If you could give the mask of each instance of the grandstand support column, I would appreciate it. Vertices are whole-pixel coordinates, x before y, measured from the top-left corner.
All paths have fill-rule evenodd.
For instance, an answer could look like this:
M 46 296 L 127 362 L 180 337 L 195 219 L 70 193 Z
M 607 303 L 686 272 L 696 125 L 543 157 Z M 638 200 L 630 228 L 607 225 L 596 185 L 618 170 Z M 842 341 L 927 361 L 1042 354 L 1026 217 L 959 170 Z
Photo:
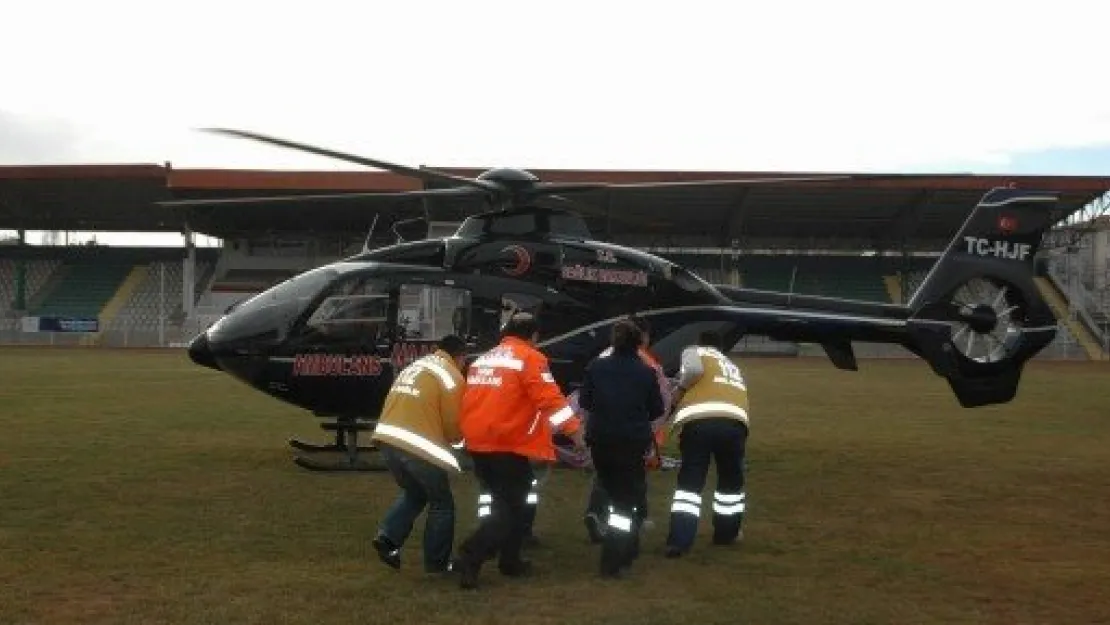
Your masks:
M 17 311 L 25 311 L 27 307 L 26 304 L 26 260 L 21 252 L 16 263 L 15 290 L 13 305 L 13 309 Z M 26 245 L 26 231 L 22 229 L 18 229 L 18 247 L 21 248 Z
M 1107 255 L 1110 250 L 1110 230 L 1104 227 L 1095 232 L 1091 249 L 1092 251 L 1092 265 L 1094 273 L 1093 280 L 1093 287 L 1096 292 L 1100 292 L 1107 288 Z
M 195 238 L 190 228 L 186 226 L 182 233 L 184 238 L 185 252 L 183 262 L 182 283 L 182 308 L 185 320 L 191 318 L 193 314 L 193 307 L 195 300 L 195 287 L 196 283 L 195 274 L 196 263 Z
M 721 225 L 721 233 L 717 247 L 726 248 L 731 242 L 743 237 L 744 222 L 746 214 L 746 203 L 750 194 L 750 189 L 742 187 L 732 199 L 730 206 Z

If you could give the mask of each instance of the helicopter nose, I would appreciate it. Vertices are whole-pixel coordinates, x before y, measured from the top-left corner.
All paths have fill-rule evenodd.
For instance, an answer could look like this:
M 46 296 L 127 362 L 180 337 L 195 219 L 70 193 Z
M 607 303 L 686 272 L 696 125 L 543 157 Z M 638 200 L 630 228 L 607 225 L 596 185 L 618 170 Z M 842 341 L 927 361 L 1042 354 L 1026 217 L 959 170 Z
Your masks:
M 208 341 L 207 332 L 204 332 L 195 337 L 188 347 L 188 353 L 189 357 L 195 364 L 217 370 L 221 370 L 215 359 Z

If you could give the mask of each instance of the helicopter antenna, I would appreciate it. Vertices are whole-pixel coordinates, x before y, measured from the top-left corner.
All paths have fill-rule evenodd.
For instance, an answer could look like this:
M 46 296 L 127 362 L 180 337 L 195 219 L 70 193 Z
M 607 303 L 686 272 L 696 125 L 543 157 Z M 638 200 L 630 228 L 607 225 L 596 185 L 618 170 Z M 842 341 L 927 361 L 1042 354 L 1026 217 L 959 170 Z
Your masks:
M 370 241 L 376 226 L 380 213 L 375 213 L 375 215 L 368 232 L 364 240 L 364 244 L 362 250 L 363 253 L 366 253 L 370 251 Z
M 404 237 L 397 231 L 397 227 L 404 224 L 415 222 L 424 220 L 418 217 L 416 218 L 412 218 L 395 222 L 392 227 L 391 230 L 394 234 L 396 238 L 396 243 L 401 243 L 405 241 Z

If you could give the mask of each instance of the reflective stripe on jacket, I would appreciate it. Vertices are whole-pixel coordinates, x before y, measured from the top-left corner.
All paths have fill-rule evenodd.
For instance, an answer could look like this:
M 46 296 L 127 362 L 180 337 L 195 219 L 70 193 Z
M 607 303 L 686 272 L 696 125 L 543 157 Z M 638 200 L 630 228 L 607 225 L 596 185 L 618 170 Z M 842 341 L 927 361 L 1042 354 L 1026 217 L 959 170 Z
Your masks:
M 443 468 L 462 471 L 450 445 L 461 439 L 458 420 L 465 382 L 453 359 L 443 351 L 438 350 L 413 362 L 398 374 L 386 398 L 380 419 L 370 439 L 403 449 Z
M 545 461 L 554 462 L 553 428 L 569 434 L 578 430 L 579 420 L 551 374 L 546 356 L 525 341 L 514 337 L 507 337 L 499 344 L 475 360 L 469 368 L 460 416 L 460 427 L 469 452 L 510 452 Z
M 678 384 L 688 386 L 677 405 L 672 424 L 672 429 L 677 429 L 694 420 L 711 417 L 724 417 L 738 420 L 747 425 L 749 421 L 746 383 L 738 366 L 719 350 L 711 347 L 693 346 L 683 350 L 681 367 L 678 377 Z

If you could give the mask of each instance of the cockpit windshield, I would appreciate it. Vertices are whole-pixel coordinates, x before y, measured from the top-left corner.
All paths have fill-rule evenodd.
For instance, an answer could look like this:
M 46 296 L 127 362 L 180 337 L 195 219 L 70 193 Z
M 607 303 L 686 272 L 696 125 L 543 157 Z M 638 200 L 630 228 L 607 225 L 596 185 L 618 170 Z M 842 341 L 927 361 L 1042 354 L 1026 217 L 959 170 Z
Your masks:
M 323 266 L 312 270 L 284 281 L 236 306 L 233 312 L 241 314 L 245 314 L 278 304 L 290 304 L 294 302 L 300 304 L 301 309 L 308 304 L 310 300 L 321 292 L 326 285 L 339 275 L 339 271 L 335 267 Z
M 323 266 L 286 280 L 236 306 L 209 328 L 210 340 L 228 341 L 262 339 L 279 336 L 308 306 L 313 298 L 319 295 L 322 291 L 341 272 L 335 266 Z

